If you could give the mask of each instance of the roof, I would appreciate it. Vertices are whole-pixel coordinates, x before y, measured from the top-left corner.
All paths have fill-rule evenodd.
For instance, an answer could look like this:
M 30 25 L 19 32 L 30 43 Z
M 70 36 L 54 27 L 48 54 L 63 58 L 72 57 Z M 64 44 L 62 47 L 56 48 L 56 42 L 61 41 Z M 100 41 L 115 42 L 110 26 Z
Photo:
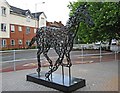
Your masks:
M 56 27 L 60 27 L 64 26 L 61 21 L 57 22 L 55 21 L 53 22 L 47 22 L 46 24 L 47 26 Z
M 39 16 L 43 13 L 45 17 L 47 18 L 45 14 L 44 13 L 45 12 L 35 12 L 37 13 L 32 13 L 32 14 L 34 17 L 35 18 L 39 19 Z
M 32 14 L 34 17 L 35 18 L 39 19 L 39 16 L 44 12 L 39 12 L 35 13 L 32 13 Z
M 30 15 L 32 17 L 30 18 L 35 18 L 39 19 L 39 16 L 43 13 L 45 12 L 43 12 L 31 13 L 31 11 L 29 9 L 25 10 L 12 6 L 10 6 L 10 13 L 14 13 L 25 16 Z M 44 13 L 45 17 L 47 16 L 45 15 Z
M 9 3 L 5 0 L 3 0 L 8 6 L 9 7 L 10 7 Z
M 25 10 L 12 6 L 11 7 L 11 11 L 9 12 L 13 12 L 19 14 L 25 15 L 25 14 L 27 10 Z

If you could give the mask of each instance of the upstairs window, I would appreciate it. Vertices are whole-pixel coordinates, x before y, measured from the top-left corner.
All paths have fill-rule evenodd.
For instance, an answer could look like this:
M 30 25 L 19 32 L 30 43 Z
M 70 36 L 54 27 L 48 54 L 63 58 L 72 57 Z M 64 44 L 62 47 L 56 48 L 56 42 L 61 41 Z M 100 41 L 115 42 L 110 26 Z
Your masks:
M 6 16 L 6 8 L 5 7 L 1 7 L 2 15 L 2 16 Z
M 36 29 L 34 27 L 34 33 L 36 33 Z
M 1 23 L 1 31 L 6 32 L 6 24 L 5 23 Z
M 26 17 L 26 21 L 29 22 L 30 22 L 31 17 L 29 15 Z
M 42 26 L 45 25 L 45 20 L 42 16 L 41 18 L 41 24 Z
M 22 31 L 22 27 L 20 25 L 18 28 L 18 31 Z
M 11 32 L 15 32 L 15 26 L 13 25 L 11 25 Z
M 26 27 L 26 34 L 29 34 L 30 32 L 30 27 Z

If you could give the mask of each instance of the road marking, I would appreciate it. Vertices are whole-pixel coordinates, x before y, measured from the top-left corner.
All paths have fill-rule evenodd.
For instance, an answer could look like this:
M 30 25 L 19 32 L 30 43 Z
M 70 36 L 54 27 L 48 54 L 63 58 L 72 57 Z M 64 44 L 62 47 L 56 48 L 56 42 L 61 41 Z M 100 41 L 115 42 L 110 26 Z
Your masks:
M 45 63 L 42 65 L 46 66 L 47 65 L 51 65 L 49 63 Z
M 36 63 L 30 63 L 22 65 L 25 67 L 28 66 L 36 66 L 38 64 Z
M 80 63 L 84 64 L 89 63 L 93 63 L 95 61 L 92 60 L 90 61 L 82 61 L 84 62 L 78 61 L 74 63 Z
M 100 56 L 91 56 L 93 57 L 89 57 L 92 58 L 100 58 Z M 101 57 L 102 57 L 102 56 L 101 55 Z
M 80 57 L 80 56 L 77 58 L 86 58 L 84 57 Z

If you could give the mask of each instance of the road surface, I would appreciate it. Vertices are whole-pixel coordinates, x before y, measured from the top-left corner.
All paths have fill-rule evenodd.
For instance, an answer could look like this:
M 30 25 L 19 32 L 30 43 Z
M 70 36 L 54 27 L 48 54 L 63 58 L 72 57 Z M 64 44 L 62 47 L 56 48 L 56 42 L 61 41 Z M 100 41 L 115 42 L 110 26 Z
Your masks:
M 36 57 L 37 49 L 32 49 L 34 50 L 21 50 L 23 51 L 19 50 L 14 51 L 10 52 L 12 51 L 3 52 L 2 55 L 2 62 L 0 62 L 1 67 L 2 65 L 2 69 L 0 69 L 0 71 L 6 72 L 7 71 L 20 70 L 22 69 L 37 68 L 37 59 Z M 118 60 L 118 56 L 120 56 L 120 52 L 119 54 L 116 54 L 113 52 L 102 51 L 101 56 L 100 55 L 100 51 L 98 50 L 91 51 L 89 50 L 86 50 L 82 51 L 71 51 L 71 58 L 72 64 L 88 63 L 101 62 L 107 62 L 111 61 Z M 58 57 L 57 55 L 53 49 L 50 49 L 49 53 L 48 51 L 48 55 L 52 60 L 54 64 Z M 41 57 L 41 62 L 42 66 L 48 66 L 49 64 L 46 59 L 42 54 Z M 65 64 L 66 63 L 66 59 L 64 59 Z

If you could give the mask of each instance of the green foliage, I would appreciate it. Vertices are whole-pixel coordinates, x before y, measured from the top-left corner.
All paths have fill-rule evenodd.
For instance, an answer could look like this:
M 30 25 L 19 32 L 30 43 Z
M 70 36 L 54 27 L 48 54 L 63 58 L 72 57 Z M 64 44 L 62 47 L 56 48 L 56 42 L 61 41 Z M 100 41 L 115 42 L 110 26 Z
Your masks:
M 95 26 L 93 27 L 89 27 L 85 24 L 84 23 L 80 23 L 80 27 L 78 32 L 77 37 L 78 38 L 83 42 L 89 43 L 93 42 L 102 41 L 108 41 L 114 38 L 115 39 L 120 39 L 120 3 L 118 2 L 88 2 L 87 5 L 88 5 L 88 9 L 90 13 L 91 17 L 95 24 Z M 68 6 L 70 10 L 70 17 L 73 14 L 76 8 L 77 7 L 81 4 L 85 3 L 80 1 L 82 0 L 77 0 L 79 1 L 71 3 Z

